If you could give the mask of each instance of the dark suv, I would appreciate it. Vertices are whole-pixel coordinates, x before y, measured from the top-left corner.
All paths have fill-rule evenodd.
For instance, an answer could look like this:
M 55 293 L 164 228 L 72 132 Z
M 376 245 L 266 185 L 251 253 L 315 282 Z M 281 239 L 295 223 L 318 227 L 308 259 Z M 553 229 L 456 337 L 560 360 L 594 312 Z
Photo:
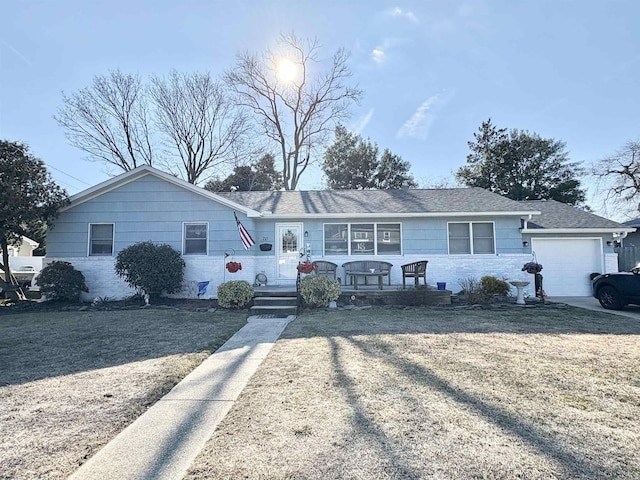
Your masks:
M 603 308 L 608 309 L 619 310 L 628 304 L 640 304 L 640 267 L 636 267 L 629 272 L 610 273 L 598 276 L 594 279 L 592 284 L 593 290 L 593 296 L 597 298 Z

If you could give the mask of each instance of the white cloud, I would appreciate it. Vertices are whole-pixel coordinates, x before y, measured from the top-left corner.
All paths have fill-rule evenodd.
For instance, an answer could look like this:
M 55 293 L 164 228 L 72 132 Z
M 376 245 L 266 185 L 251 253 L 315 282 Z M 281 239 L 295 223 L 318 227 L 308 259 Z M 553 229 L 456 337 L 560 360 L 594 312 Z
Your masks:
M 430 129 L 436 117 L 436 115 L 451 98 L 453 94 L 440 94 L 432 96 L 420 104 L 413 114 L 402 126 L 396 134 L 396 138 L 417 138 L 423 140 L 428 138 Z
M 417 17 L 414 13 L 409 11 L 405 11 L 398 7 L 394 8 L 388 12 L 388 14 L 395 18 L 401 18 L 406 19 L 414 23 L 419 23 L 419 21 Z
M 374 112 L 373 108 L 366 113 L 357 119 L 352 126 L 351 131 L 359 135 L 363 132 L 365 128 L 372 119 Z
M 380 64 L 384 63 L 385 59 L 386 61 L 386 56 L 384 50 L 380 47 L 375 47 L 371 53 L 371 57 L 375 63 Z

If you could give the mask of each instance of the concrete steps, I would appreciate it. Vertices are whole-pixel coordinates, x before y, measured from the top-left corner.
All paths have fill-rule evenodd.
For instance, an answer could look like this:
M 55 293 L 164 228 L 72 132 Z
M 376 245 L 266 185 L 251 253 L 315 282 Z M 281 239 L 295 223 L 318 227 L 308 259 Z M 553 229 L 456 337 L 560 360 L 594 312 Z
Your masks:
M 254 304 L 250 309 L 252 315 L 297 315 L 297 295 L 295 289 L 275 289 L 261 288 L 255 290 L 253 302 Z

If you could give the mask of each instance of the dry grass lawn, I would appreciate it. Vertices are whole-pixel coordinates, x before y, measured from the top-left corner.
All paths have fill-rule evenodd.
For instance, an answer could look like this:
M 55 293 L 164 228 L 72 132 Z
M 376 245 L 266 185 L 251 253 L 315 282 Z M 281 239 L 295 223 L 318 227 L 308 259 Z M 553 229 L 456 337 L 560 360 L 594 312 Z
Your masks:
M 212 313 L 154 309 L 137 310 L 70 312 L 40 312 L 0 315 L 0 420 L 2 440 L 0 444 L 0 479 L 63 479 L 151 405 L 245 324 L 247 315 L 236 313 Z
M 373 308 L 368 310 L 321 312 L 303 315 L 292 322 L 190 470 L 188 479 L 569 479 L 640 479 L 640 320 L 572 308 L 537 307 L 494 310 Z

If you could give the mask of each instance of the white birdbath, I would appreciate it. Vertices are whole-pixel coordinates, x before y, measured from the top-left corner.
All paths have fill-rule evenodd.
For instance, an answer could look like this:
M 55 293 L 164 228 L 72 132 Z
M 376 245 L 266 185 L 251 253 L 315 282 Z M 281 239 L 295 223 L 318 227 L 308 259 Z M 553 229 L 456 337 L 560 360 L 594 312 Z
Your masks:
M 524 299 L 524 288 L 528 286 L 531 283 L 528 281 L 513 281 L 509 283 L 517 288 L 517 295 L 516 304 L 520 304 L 522 305 L 526 304 L 525 300 Z

